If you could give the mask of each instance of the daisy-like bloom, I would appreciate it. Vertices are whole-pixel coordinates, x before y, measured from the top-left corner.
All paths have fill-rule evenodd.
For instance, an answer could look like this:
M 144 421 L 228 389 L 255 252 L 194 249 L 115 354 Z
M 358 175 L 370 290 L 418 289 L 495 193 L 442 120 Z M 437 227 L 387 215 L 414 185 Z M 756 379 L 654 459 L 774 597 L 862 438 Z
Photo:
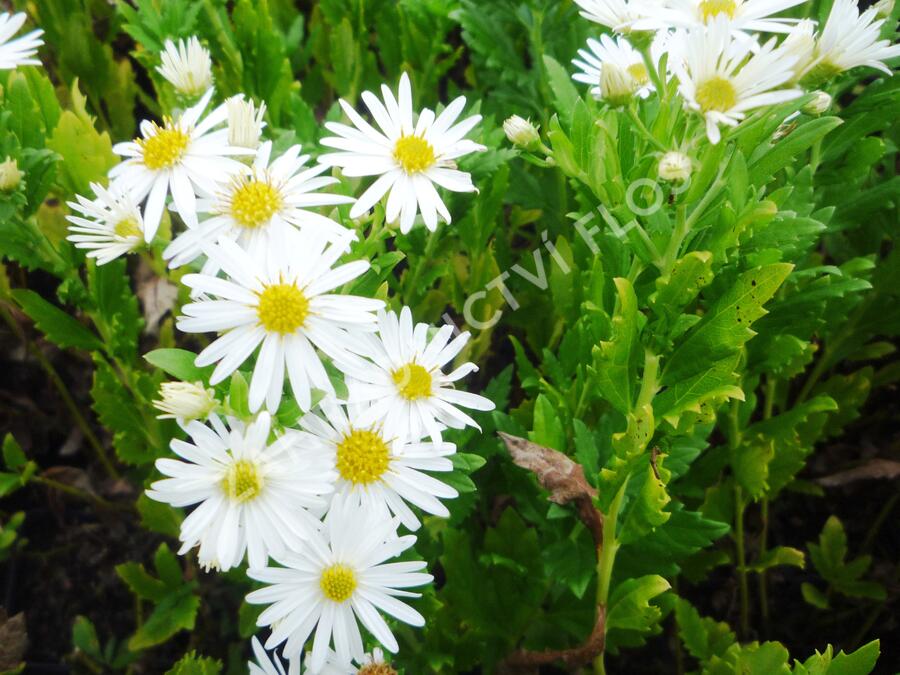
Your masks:
M 251 642 L 256 662 L 248 662 L 248 675 L 299 675 L 300 661 L 299 657 L 294 659 L 290 659 L 288 669 L 285 669 L 281 660 L 273 651 L 271 658 L 262 646 L 257 638 L 254 636 Z
M 300 651 L 314 629 L 313 647 L 308 659 L 308 667 L 316 674 L 325 664 L 332 640 L 340 663 L 363 659 L 364 650 L 357 620 L 389 651 L 396 652 L 399 645 L 378 609 L 412 626 L 425 625 L 421 614 L 396 598 L 420 596 L 402 589 L 424 585 L 432 580 L 431 575 L 420 571 L 426 566 L 423 561 L 385 562 L 411 547 L 415 542 L 415 535 L 397 536 L 397 521 L 338 499 L 332 505 L 322 531 L 316 533 L 302 550 L 275 557 L 283 567 L 251 568 L 247 575 L 270 586 L 251 592 L 246 601 L 255 604 L 269 604 L 256 623 L 261 626 L 272 625 L 272 633 L 265 646 L 271 648 L 285 641 L 287 654 Z
M 481 396 L 452 388 L 453 384 L 466 375 L 479 369 L 472 363 L 465 363 L 446 375 L 442 369 L 454 359 L 464 347 L 470 336 L 468 332 L 459 335 L 451 341 L 453 326 L 443 325 L 429 341 L 427 334 L 429 326 L 423 322 L 413 327 L 411 311 L 405 306 L 398 317 L 394 312 L 378 312 L 378 336 L 363 335 L 366 347 L 364 352 L 372 361 L 355 358 L 337 364 L 348 376 L 349 403 L 370 403 L 370 407 L 361 412 L 354 422 L 359 428 L 380 423 L 386 438 L 400 437 L 414 442 L 429 434 L 434 443 L 441 443 L 441 427 L 462 428 L 467 425 L 480 428 L 474 420 L 456 406 L 483 411 L 493 410 L 495 406 L 490 400 Z
M 618 73 L 623 73 L 624 83 L 624 93 L 628 96 L 635 94 L 642 98 L 646 98 L 654 88 L 641 54 L 635 50 L 626 38 L 620 37 L 615 40 L 607 35 L 602 35 L 599 42 L 590 37 L 587 42 L 588 49 L 578 49 L 579 59 L 574 59 L 572 63 L 581 70 L 572 76 L 574 80 L 591 85 L 591 94 L 598 99 L 609 98 L 610 91 L 604 92 L 602 85 L 604 78 L 603 73 L 604 67 L 615 66 Z M 654 53 L 653 59 L 657 64 L 659 59 L 658 53 Z
M 24 172 L 19 169 L 16 159 L 7 156 L 5 160 L 0 165 L 0 191 L 10 192 L 16 189 L 20 185 L 21 180 L 24 176 Z
M 455 452 L 455 446 L 451 443 L 414 442 L 408 443 L 399 438 L 386 436 L 381 426 L 376 424 L 361 425 L 358 421 L 365 413 L 365 406 L 351 405 L 347 411 L 332 401 L 323 401 L 322 406 L 326 419 L 310 413 L 300 421 L 304 445 L 315 448 L 317 452 L 333 458 L 339 477 L 335 486 L 335 494 L 360 504 L 367 511 L 390 511 L 410 530 L 417 530 L 421 523 L 406 502 L 413 504 L 430 514 L 447 517 L 449 512 L 439 499 L 459 496 L 456 490 L 422 472 L 446 472 L 452 470 L 452 462 L 447 458 Z
M 835 0 L 827 20 L 816 42 L 814 57 L 804 70 L 803 83 L 813 86 L 820 84 L 847 70 L 859 66 L 866 66 L 880 70 L 889 76 L 893 74 L 891 70 L 884 62 L 900 55 L 900 45 L 892 45 L 888 39 L 880 39 L 880 32 L 885 19 L 878 19 L 878 8 L 872 7 L 860 13 L 856 0 Z
M 588 20 L 622 34 L 630 34 L 634 32 L 632 26 L 638 21 L 652 16 L 661 8 L 662 3 L 650 0 L 576 0 L 576 4 L 581 8 L 580 14 Z
M 30 32 L 16 39 L 11 40 L 12 36 L 20 29 L 26 20 L 26 15 L 23 11 L 15 14 L 4 13 L 0 15 L 0 70 L 13 69 L 21 65 L 40 65 L 40 60 L 32 58 L 36 53 L 38 48 L 44 44 L 40 37 L 44 31 L 39 29 Z
M 182 555 L 199 544 L 198 560 L 203 567 L 227 570 L 240 564 L 246 553 L 251 566 L 258 567 L 265 565 L 269 556 L 278 556 L 314 536 L 320 525 L 317 517 L 327 503 L 323 497 L 331 492 L 335 474 L 331 462 L 301 446 L 295 432 L 287 432 L 269 444 L 271 417 L 263 411 L 249 426 L 232 419 L 230 432 L 216 416 L 210 418 L 211 428 L 197 421 L 190 422 L 185 428 L 194 443 L 174 439 L 170 448 L 185 461 L 165 458 L 156 460 L 156 468 L 167 478 L 154 482 L 146 492 L 149 498 L 178 507 L 198 505 L 182 522 L 180 535 Z
M 272 142 L 268 141 L 260 146 L 249 172 L 241 172 L 233 175 L 221 186 L 213 199 L 200 199 L 197 204 L 198 213 L 213 214 L 197 226 L 183 232 L 167 248 L 164 255 L 173 267 L 185 264 L 201 255 L 204 243 L 224 238 L 235 241 L 254 256 L 265 254 L 271 244 L 270 237 L 274 229 L 309 227 L 320 231 L 327 240 L 340 242 L 356 237 L 355 233 L 329 218 L 314 212 L 311 208 L 354 202 L 352 198 L 342 195 L 317 192 L 322 188 L 339 182 L 335 177 L 319 175 L 328 169 L 322 164 L 311 167 L 305 166 L 310 155 L 300 155 L 300 145 L 294 145 L 277 158 L 271 160 Z
M 266 107 L 265 103 L 261 102 L 258 109 L 254 105 L 253 101 L 244 99 L 243 95 L 235 95 L 226 100 L 228 132 L 228 141 L 231 146 L 244 147 L 254 150 L 259 147 L 262 130 L 265 125 L 264 118 Z
M 196 365 L 200 367 L 218 363 L 209 381 L 212 386 L 227 377 L 260 347 L 249 389 L 250 410 L 257 411 L 265 400 L 269 411 L 276 411 L 281 399 L 286 369 L 295 396 L 302 409 L 309 410 L 312 386 L 333 393 L 333 388 L 314 346 L 333 359 L 349 357 L 345 350 L 354 348 L 357 332 L 374 330 L 376 317 L 373 312 L 384 306 L 381 300 L 328 293 L 367 271 L 369 263 L 363 259 L 331 268 L 346 249 L 346 243 L 328 244 L 321 236 L 306 229 L 296 234 L 290 247 L 279 241 L 277 231 L 266 256 L 252 256 L 227 238 L 205 249 L 207 257 L 229 276 L 228 280 L 207 274 L 188 274 L 181 281 L 195 291 L 214 296 L 186 305 L 176 326 L 184 332 L 219 332 L 223 333 L 197 356 Z
M 201 45 L 197 37 L 193 36 L 186 41 L 180 39 L 177 45 L 170 40 L 166 40 L 164 50 L 160 56 L 162 64 L 156 69 L 167 81 L 171 83 L 178 93 L 190 97 L 196 97 L 207 91 L 213 85 L 212 62 L 209 51 Z
M 96 197 L 92 200 L 76 194 L 76 201 L 67 203 L 70 209 L 81 215 L 70 215 L 65 218 L 72 224 L 68 227 L 72 234 L 67 237 L 77 248 L 88 249 L 87 257 L 96 258 L 98 264 L 104 264 L 134 250 L 143 244 L 143 224 L 141 213 L 128 193 L 123 193 L 115 183 L 107 189 L 96 183 L 91 183 L 90 186 Z
M 195 106 L 189 108 L 176 120 L 166 118 L 162 126 L 145 120 L 140 125 L 142 137 L 133 141 L 114 145 L 113 151 L 127 159 L 111 169 L 109 176 L 138 203 L 147 198 L 143 216 L 145 241 L 150 242 L 156 234 L 170 191 L 180 216 L 190 225 L 196 218 L 196 193 L 212 195 L 218 183 L 228 175 L 240 171 L 243 166 L 229 155 L 253 154 L 251 150 L 228 145 L 227 130 L 219 127 L 226 121 L 227 111 L 223 104 L 200 120 L 213 95 L 213 90 L 209 89 Z
M 217 403 L 214 390 L 205 388 L 201 382 L 165 382 L 160 385 L 160 399 L 153 401 L 153 406 L 164 413 L 158 416 L 159 419 L 175 419 L 182 423 L 199 419 L 206 419 L 217 407 Z
M 774 37 L 752 54 L 750 43 L 731 39 L 728 19 L 721 17 L 705 28 L 701 27 L 687 31 L 679 29 L 674 38 L 670 55 L 672 68 L 678 78 L 680 91 L 689 107 L 700 112 L 705 119 L 708 139 L 715 144 L 721 140 L 719 125 L 736 126 L 746 115 L 746 111 L 763 106 L 778 104 L 796 98 L 804 93 L 799 89 L 778 89 L 793 79 L 796 57 L 777 50 Z
M 370 653 L 364 654 L 361 660 L 357 660 L 359 667 L 350 662 L 342 661 L 334 651 L 329 649 L 325 662 L 321 669 L 315 672 L 309 667 L 304 668 L 304 675 L 397 675 L 397 671 L 384 660 L 384 651 L 377 647 Z M 307 663 L 311 659 L 311 655 L 307 655 Z
M 465 103 L 465 97 L 458 97 L 438 115 L 425 108 L 414 121 L 411 89 L 408 76 L 404 73 L 400 80 L 398 98 L 386 85 L 382 86 L 383 103 L 372 92 L 363 92 L 362 97 L 379 128 L 372 127 L 343 99 L 340 104 L 354 126 L 330 122 L 325 126 L 338 136 L 323 138 L 321 144 L 341 151 L 323 155 L 318 160 L 327 165 L 340 167 L 346 176 L 380 176 L 362 195 L 351 210 L 350 217 L 355 218 L 365 213 L 387 193 L 386 219 L 390 224 L 400 219 L 401 233 L 411 230 L 416 214 L 420 212 L 427 229 L 436 230 L 439 215 L 447 224 L 451 222 L 450 214 L 435 188 L 434 183 L 453 192 L 471 192 L 476 190 L 469 174 L 458 170 L 454 160 L 471 152 L 485 150 L 484 146 L 463 137 L 482 119 L 478 114 L 456 123 Z
M 648 30 L 655 30 L 671 28 L 692 28 L 702 26 L 708 26 L 722 18 L 727 20 L 729 28 L 736 39 L 747 43 L 750 48 L 756 50 L 756 41 L 752 35 L 752 31 L 763 32 L 789 33 L 797 19 L 772 17 L 777 13 L 802 3 L 804 0 L 668 0 L 667 4 L 646 18 L 636 21 L 633 27 Z

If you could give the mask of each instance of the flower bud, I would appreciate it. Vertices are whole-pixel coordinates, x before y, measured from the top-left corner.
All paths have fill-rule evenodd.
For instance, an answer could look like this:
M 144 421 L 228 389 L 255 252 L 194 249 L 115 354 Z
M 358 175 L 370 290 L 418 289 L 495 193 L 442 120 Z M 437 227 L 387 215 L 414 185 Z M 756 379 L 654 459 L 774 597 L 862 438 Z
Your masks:
M 690 157 L 678 151 L 669 151 L 660 160 L 658 166 L 658 174 L 661 179 L 674 182 L 682 182 L 686 180 L 690 177 L 692 170 L 692 165 Z
M 537 128 L 528 120 L 516 115 L 513 115 L 503 122 L 503 129 L 510 142 L 517 146 L 531 150 L 536 149 L 540 143 L 540 137 Z
M 229 144 L 233 146 L 254 149 L 259 146 L 262 129 L 265 125 L 263 120 L 266 110 L 265 102 L 261 102 L 258 110 L 252 101 L 244 100 L 243 95 L 236 95 L 226 100 L 226 104 L 228 123 L 228 136 Z
M 211 56 L 208 50 L 202 46 L 196 37 L 191 37 L 186 41 L 180 39 L 176 45 L 170 40 L 166 40 L 164 50 L 160 56 L 162 65 L 156 69 L 165 79 L 171 83 L 178 93 L 190 98 L 199 96 L 207 91 L 213 85 L 212 66 Z
M 163 412 L 158 418 L 163 419 L 177 419 L 183 421 L 205 419 L 217 406 L 214 390 L 204 388 L 201 382 L 192 383 L 186 382 L 166 382 L 161 385 L 160 389 L 161 399 L 153 402 L 154 407 Z
M 890 18 L 893 12 L 895 4 L 895 0 L 880 0 L 872 5 L 875 8 L 877 17 L 884 19 Z
M 18 169 L 17 160 L 7 157 L 5 161 L 0 164 L 0 191 L 10 192 L 16 189 L 19 185 L 24 173 Z
M 635 90 L 634 80 L 628 72 L 612 62 L 605 62 L 601 68 L 600 83 L 602 98 L 612 105 L 620 106 L 628 103 Z
M 832 104 L 832 97 L 827 93 L 818 89 L 817 91 L 813 92 L 814 98 L 809 102 L 803 106 L 802 111 L 808 115 L 817 116 L 822 114 L 828 110 Z

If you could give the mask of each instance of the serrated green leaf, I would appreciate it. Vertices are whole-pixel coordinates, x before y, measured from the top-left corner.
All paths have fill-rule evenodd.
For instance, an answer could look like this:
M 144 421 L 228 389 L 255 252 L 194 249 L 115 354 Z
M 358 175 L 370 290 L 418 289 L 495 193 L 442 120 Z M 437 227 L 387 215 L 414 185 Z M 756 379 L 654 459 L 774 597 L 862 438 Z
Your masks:
M 619 299 L 618 308 L 612 318 L 612 335 L 609 341 L 602 342 L 593 350 L 594 362 L 594 371 L 593 380 L 605 399 L 624 415 L 630 412 L 633 399 L 633 388 L 635 380 L 635 361 L 638 348 L 638 320 L 637 299 L 633 288 L 628 280 L 617 277 L 614 281 Z
M 145 354 L 143 358 L 150 363 L 170 375 L 184 381 L 191 382 L 199 381 L 208 382 L 208 377 L 212 372 L 212 367 L 200 368 L 194 365 L 197 354 L 186 350 L 174 348 L 165 348 L 151 351 Z
M 35 292 L 27 289 L 12 289 L 11 295 L 16 302 L 47 338 L 62 348 L 72 347 L 90 351 L 102 350 L 103 345 L 97 337 L 87 328 L 73 317 L 45 300 Z

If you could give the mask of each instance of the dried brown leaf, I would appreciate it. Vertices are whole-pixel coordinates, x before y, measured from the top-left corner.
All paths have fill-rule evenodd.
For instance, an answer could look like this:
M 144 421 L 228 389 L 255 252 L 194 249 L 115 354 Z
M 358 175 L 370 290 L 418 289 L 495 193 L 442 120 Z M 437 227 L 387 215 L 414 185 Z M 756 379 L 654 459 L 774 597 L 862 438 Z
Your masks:
M 177 286 L 158 276 L 146 265 L 142 263 L 137 272 L 137 294 L 142 306 L 145 323 L 145 333 L 149 335 L 157 335 L 160 322 L 165 315 L 173 309 L 178 295 Z
M 13 670 L 19 667 L 23 660 L 28 643 L 24 613 L 21 612 L 9 618 L 4 609 L 0 607 L 0 672 Z
M 891 479 L 900 477 L 900 462 L 880 458 L 870 460 L 857 467 L 819 478 L 816 482 L 825 487 L 837 487 L 862 480 L 875 479 Z
M 505 444 L 515 464 L 534 473 L 543 487 L 551 492 L 549 500 L 559 504 L 564 504 L 580 499 L 597 497 L 597 491 L 585 479 L 583 467 L 561 452 L 537 444 L 520 437 L 513 436 L 502 432 L 497 432 Z

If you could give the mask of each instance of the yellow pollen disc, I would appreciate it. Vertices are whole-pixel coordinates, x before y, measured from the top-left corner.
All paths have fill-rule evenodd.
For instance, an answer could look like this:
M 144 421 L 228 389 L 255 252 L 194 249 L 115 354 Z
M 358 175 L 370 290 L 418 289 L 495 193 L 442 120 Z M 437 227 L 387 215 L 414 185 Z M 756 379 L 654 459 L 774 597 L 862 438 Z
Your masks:
M 699 5 L 699 9 L 704 23 L 708 22 L 720 14 L 724 14 L 733 19 L 737 8 L 735 0 L 702 0 Z
M 267 331 L 288 334 L 292 333 L 303 326 L 309 313 L 309 302 L 301 290 L 294 285 L 281 283 L 267 286 L 259 296 L 257 312 L 260 323 Z
M 342 478 L 355 484 L 369 484 L 378 481 L 388 468 L 390 456 L 389 447 L 378 433 L 368 430 L 358 430 L 354 429 L 337 445 L 337 470 Z
M 423 138 L 414 136 L 402 136 L 396 141 L 393 156 L 406 172 L 410 174 L 423 171 L 432 166 L 435 162 L 434 150 L 431 144 Z
M 140 228 L 136 219 L 132 217 L 128 217 L 118 222 L 114 227 L 114 234 L 122 238 L 135 237 L 140 237 L 142 234 Z
M 222 481 L 223 489 L 229 498 L 240 503 L 244 503 L 253 499 L 259 495 L 262 489 L 263 480 L 256 465 L 252 462 L 247 460 L 238 460 L 231 465 Z
M 627 67 L 627 71 L 634 81 L 640 86 L 647 84 L 649 77 L 646 67 L 643 63 L 635 63 Z
M 432 378 L 430 373 L 421 365 L 414 363 L 409 363 L 393 371 L 391 375 L 400 395 L 409 400 L 429 397 L 432 392 Z
M 281 207 L 282 203 L 280 192 L 269 182 L 252 179 L 245 182 L 240 183 L 233 192 L 231 198 L 231 215 L 238 224 L 250 230 L 266 224 Z
M 385 663 L 372 663 L 362 667 L 357 671 L 357 675 L 397 675 L 397 671 L 389 665 Z
M 737 102 L 737 93 L 732 83 L 723 77 L 716 76 L 707 80 L 698 86 L 696 90 L 696 99 L 703 112 L 715 111 L 724 112 L 734 107 Z
M 325 569 L 322 573 L 320 579 L 320 587 L 325 597 L 334 602 L 341 603 L 349 599 L 352 595 L 357 585 L 357 581 L 354 571 L 348 566 L 341 564 L 335 564 Z
M 137 144 L 143 149 L 143 162 L 150 170 L 159 170 L 171 167 L 182 158 L 190 142 L 190 136 L 174 125 L 170 120 L 166 120 L 164 128 L 154 124 L 156 132 L 147 138 L 137 139 Z

